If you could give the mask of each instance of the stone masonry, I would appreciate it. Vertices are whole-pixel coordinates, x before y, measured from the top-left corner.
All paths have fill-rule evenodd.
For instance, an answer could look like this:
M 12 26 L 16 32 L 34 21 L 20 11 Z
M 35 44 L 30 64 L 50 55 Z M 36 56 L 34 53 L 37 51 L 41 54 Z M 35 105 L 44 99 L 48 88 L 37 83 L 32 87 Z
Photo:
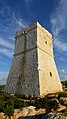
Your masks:
M 55 63 L 53 54 L 52 39 L 52 35 L 44 28 L 37 22 L 34 23 L 28 26 L 22 30 L 17 32 L 16 34 L 15 41 L 15 46 L 14 55 L 11 67 L 9 73 L 8 78 L 6 84 L 5 91 L 12 94 L 20 94 L 30 96 L 28 95 L 35 96 L 43 96 L 49 93 L 62 92 L 62 87 L 58 73 Z

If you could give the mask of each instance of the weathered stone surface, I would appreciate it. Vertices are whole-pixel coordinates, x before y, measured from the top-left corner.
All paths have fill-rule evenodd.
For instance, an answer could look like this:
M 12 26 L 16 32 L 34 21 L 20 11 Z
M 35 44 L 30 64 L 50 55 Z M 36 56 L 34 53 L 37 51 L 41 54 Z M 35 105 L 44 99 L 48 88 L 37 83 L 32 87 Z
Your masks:
M 61 105 L 59 105 L 59 108 L 56 110 L 59 112 L 67 108 L 65 107 L 67 106 Z
M 61 102 L 59 103 L 63 103 L 62 104 L 67 106 L 67 97 L 60 97 L 59 101 Z
M 43 108 L 36 110 L 34 106 L 28 106 L 30 107 L 25 107 L 21 109 L 15 109 L 14 111 L 14 115 L 12 119 L 17 118 L 17 119 L 22 116 L 23 117 L 29 116 L 33 116 L 41 114 L 44 114 L 45 113 L 45 109 L 41 109 Z
M 1 112 L 0 113 L 0 119 L 5 119 L 5 113 Z
M 60 82 L 59 76 L 57 70 L 54 60 L 52 44 L 52 35 L 44 28 L 37 22 L 35 22 L 24 29 L 16 33 L 16 37 L 15 46 L 14 55 L 12 63 L 8 77 L 5 89 L 6 92 L 14 94 L 23 94 L 29 96 L 29 95 L 34 96 L 43 96 L 49 93 L 61 92 L 62 90 L 62 86 Z
M 54 112 L 55 113 L 51 112 L 47 114 L 44 112 L 46 112 L 45 109 L 39 108 L 41 109 L 36 110 L 35 107 L 31 106 L 28 107 L 27 107 L 20 109 L 15 109 L 14 112 L 13 116 L 11 116 L 11 119 L 67 119 L 67 118 L 65 115 L 64 117 L 62 113 L 58 113 Z M 8 119 L 9 119 L 8 115 L 7 118 L 6 117 L 6 115 L 4 113 L 0 113 L 0 119 Z
M 23 116 L 27 116 L 28 114 L 28 116 L 33 115 L 35 115 L 36 111 L 35 112 L 35 107 L 34 106 L 31 106 L 23 108 L 23 110 L 21 112 Z
M 17 119 L 67 119 L 67 117 L 66 117 L 59 113 L 55 113 L 49 112 L 51 113 L 38 115 L 32 116 L 20 117 Z

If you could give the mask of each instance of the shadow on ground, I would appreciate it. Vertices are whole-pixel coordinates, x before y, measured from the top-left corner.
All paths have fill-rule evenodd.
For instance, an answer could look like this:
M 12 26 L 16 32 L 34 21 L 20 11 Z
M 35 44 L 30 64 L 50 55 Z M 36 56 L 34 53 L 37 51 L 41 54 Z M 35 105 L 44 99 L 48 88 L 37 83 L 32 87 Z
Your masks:
M 45 114 L 42 114 L 38 115 L 30 116 L 22 117 L 22 116 L 17 119 L 47 119 L 48 117 L 49 116 Z

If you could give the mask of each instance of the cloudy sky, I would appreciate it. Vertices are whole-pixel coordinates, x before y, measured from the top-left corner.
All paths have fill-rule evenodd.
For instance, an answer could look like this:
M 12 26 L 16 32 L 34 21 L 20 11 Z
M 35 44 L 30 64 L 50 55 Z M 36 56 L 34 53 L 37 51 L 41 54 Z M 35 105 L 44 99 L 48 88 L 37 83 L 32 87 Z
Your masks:
M 35 21 L 39 21 L 39 23 L 45 27 L 48 31 L 52 33 L 53 37 L 54 52 L 55 60 L 58 70 L 60 77 L 61 80 L 66 80 L 67 78 L 67 0 L 0 0 L 0 84 L 4 84 L 6 81 L 8 75 L 12 60 L 14 48 L 15 37 L 15 33 L 19 30 L 24 28 L 26 26 Z

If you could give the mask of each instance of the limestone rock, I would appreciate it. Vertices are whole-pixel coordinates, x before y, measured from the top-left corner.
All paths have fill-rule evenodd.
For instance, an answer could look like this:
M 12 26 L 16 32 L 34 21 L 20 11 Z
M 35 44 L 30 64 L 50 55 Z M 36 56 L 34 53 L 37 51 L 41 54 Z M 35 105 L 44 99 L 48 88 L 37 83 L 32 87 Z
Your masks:
M 35 115 L 35 107 L 34 106 L 31 106 L 23 108 L 23 110 L 21 112 L 23 116 L 27 116 L 28 114 L 28 116 L 33 115 Z
M 60 97 L 59 102 L 60 100 L 60 103 L 66 106 L 67 106 L 67 97 Z
M 30 107 L 25 107 L 20 109 L 16 109 L 14 110 L 14 114 L 13 118 L 19 118 L 20 116 L 25 117 L 26 116 L 35 115 L 36 114 L 35 107 L 33 106 L 28 106 Z
M 0 113 L 0 119 L 5 119 L 5 114 L 1 112 Z
M 60 105 L 59 104 L 59 108 L 56 110 L 59 112 L 67 108 L 65 107 L 67 106 Z
M 58 113 L 50 113 L 45 116 L 48 117 L 44 119 L 65 119 L 67 118 Z
M 54 113 L 50 112 L 52 113 L 38 115 L 32 116 L 20 117 L 17 119 L 67 119 L 67 117 L 64 116 L 59 113 Z

